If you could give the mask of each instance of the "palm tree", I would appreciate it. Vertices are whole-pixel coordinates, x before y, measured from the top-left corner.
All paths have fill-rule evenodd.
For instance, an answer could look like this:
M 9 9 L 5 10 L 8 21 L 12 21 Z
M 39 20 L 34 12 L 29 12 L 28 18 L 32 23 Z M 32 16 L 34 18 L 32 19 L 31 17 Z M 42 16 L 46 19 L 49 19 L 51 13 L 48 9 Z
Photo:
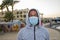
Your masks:
M 4 9 L 3 5 L 0 5 L 0 9 L 3 15 L 3 9 Z
M 14 14 L 13 16 L 12 12 L 6 12 L 4 18 L 5 18 L 5 22 L 6 20 L 7 22 L 12 20 L 13 18 L 14 20 Z
M 11 6 L 12 6 L 12 15 L 13 13 L 13 7 L 15 3 L 19 2 L 19 1 L 7 0 L 3 0 L 3 3 L 2 3 L 4 6 L 5 8 L 6 6 L 8 13 L 9 11 L 8 7 Z M 13 19 L 12 18 L 12 20 L 13 20 Z
M 10 3 L 9 4 L 12 8 L 12 14 L 13 12 L 13 7 L 15 3 L 20 2 L 18 1 L 10 0 Z M 12 20 L 13 22 L 13 19 Z
M 11 6 L 12 6 L 12 13 L 13 11 L 13 7 L 15 3 L 19 2 L 19 1 L 7 0 L 3 0 L 2 4 L 5 5 L 3 6 L 7 8 L 7 11 L 9 11 L 8 7 Z
M 9 0 L 3 0 L 2 2 L 2 6 L 3 4 L 5 8 L 6 6 L 7 11 L 9 11 L 8 5 L 9 7 L 8 3 L 9 5 Z
M 13 12 L 13 7 L 15 3 L 20 2 L 18 1 L 10 0 L 10 3 L 9 4 L 12 8 L 12 14 Z

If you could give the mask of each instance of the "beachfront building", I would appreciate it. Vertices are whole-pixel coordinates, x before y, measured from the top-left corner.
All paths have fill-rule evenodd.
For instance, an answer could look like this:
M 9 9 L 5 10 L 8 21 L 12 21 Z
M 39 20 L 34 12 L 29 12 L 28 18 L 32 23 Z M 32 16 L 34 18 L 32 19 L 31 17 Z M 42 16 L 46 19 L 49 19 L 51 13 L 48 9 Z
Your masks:
M 19 20 L 24 21 L 26 17 L 27 12 L 28 14 L 29 9 L 27 7 L 26 9 L 16 10 L 13 11 L 14 19 L 15 20 Z M 0 12 L 0 21 L 4 21 L 4 16 L 6 11 L 2 12 L 4 13 Z
M 24 21 L 26 17 L 27 12 L 28 14 L 29 9 L 27 7 L 27 9 L 15 10 L 14 13 L 15 18 L 13 18 L 19 20 Z

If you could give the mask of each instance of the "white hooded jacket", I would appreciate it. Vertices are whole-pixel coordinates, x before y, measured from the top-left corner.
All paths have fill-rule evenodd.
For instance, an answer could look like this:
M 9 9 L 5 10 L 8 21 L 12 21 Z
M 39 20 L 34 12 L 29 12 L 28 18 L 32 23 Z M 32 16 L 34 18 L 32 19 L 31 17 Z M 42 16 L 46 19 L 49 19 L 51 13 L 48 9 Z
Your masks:
M 49 34 L 47 30 L 47 29 L 40 25 L 41 21 L 40 17 L 39 20 L 39 24 L 35 29 L 35 39 L 34 38 L 34 27 L 32 25 L 31 27 L 28 19 L 28 15 L 27 13 L 26 20 L 26 27 L 21 29 L 18 33 L 18 35 L 17 40 L 44 40 L 49 40 Z M 39 13 L 38 11 L 38 15 L 39 17 Z

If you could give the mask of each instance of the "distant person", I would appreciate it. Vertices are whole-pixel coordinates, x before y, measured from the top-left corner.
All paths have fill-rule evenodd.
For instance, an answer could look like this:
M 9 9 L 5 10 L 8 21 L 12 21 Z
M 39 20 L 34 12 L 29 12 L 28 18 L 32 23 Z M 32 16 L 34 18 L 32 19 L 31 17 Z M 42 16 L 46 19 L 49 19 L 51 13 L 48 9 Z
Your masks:
M 31 9 L 26 17 L 26 27 L 22 28 L 18 33 L 18 35 L 17 40 L 49 40 L 49 33 L 46 28 L 45 28 L 41 26 L 40 25 L 41 19 L 39 18 L 39 14 L 37 10 L 35 9 Z
M 52 20 L 50 18 L 49 22 L 50 24 L 50 29 L 52 26 Z

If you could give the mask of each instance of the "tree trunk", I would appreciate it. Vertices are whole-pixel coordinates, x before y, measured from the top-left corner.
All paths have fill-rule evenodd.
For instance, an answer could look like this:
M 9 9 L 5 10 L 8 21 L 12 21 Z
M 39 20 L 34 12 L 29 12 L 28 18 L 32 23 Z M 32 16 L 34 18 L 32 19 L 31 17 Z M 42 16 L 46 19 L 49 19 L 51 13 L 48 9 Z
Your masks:
M 13 3 L 12 5 L 12 15 L 13 13 Z M 13 23 L 13 19 L 12 17 L 12 21 Z
M 3 16 L 3 9 L 1 11 Z
M 8 13 L 9 11 L 8 5 L 7 4 L 6 6 Z

